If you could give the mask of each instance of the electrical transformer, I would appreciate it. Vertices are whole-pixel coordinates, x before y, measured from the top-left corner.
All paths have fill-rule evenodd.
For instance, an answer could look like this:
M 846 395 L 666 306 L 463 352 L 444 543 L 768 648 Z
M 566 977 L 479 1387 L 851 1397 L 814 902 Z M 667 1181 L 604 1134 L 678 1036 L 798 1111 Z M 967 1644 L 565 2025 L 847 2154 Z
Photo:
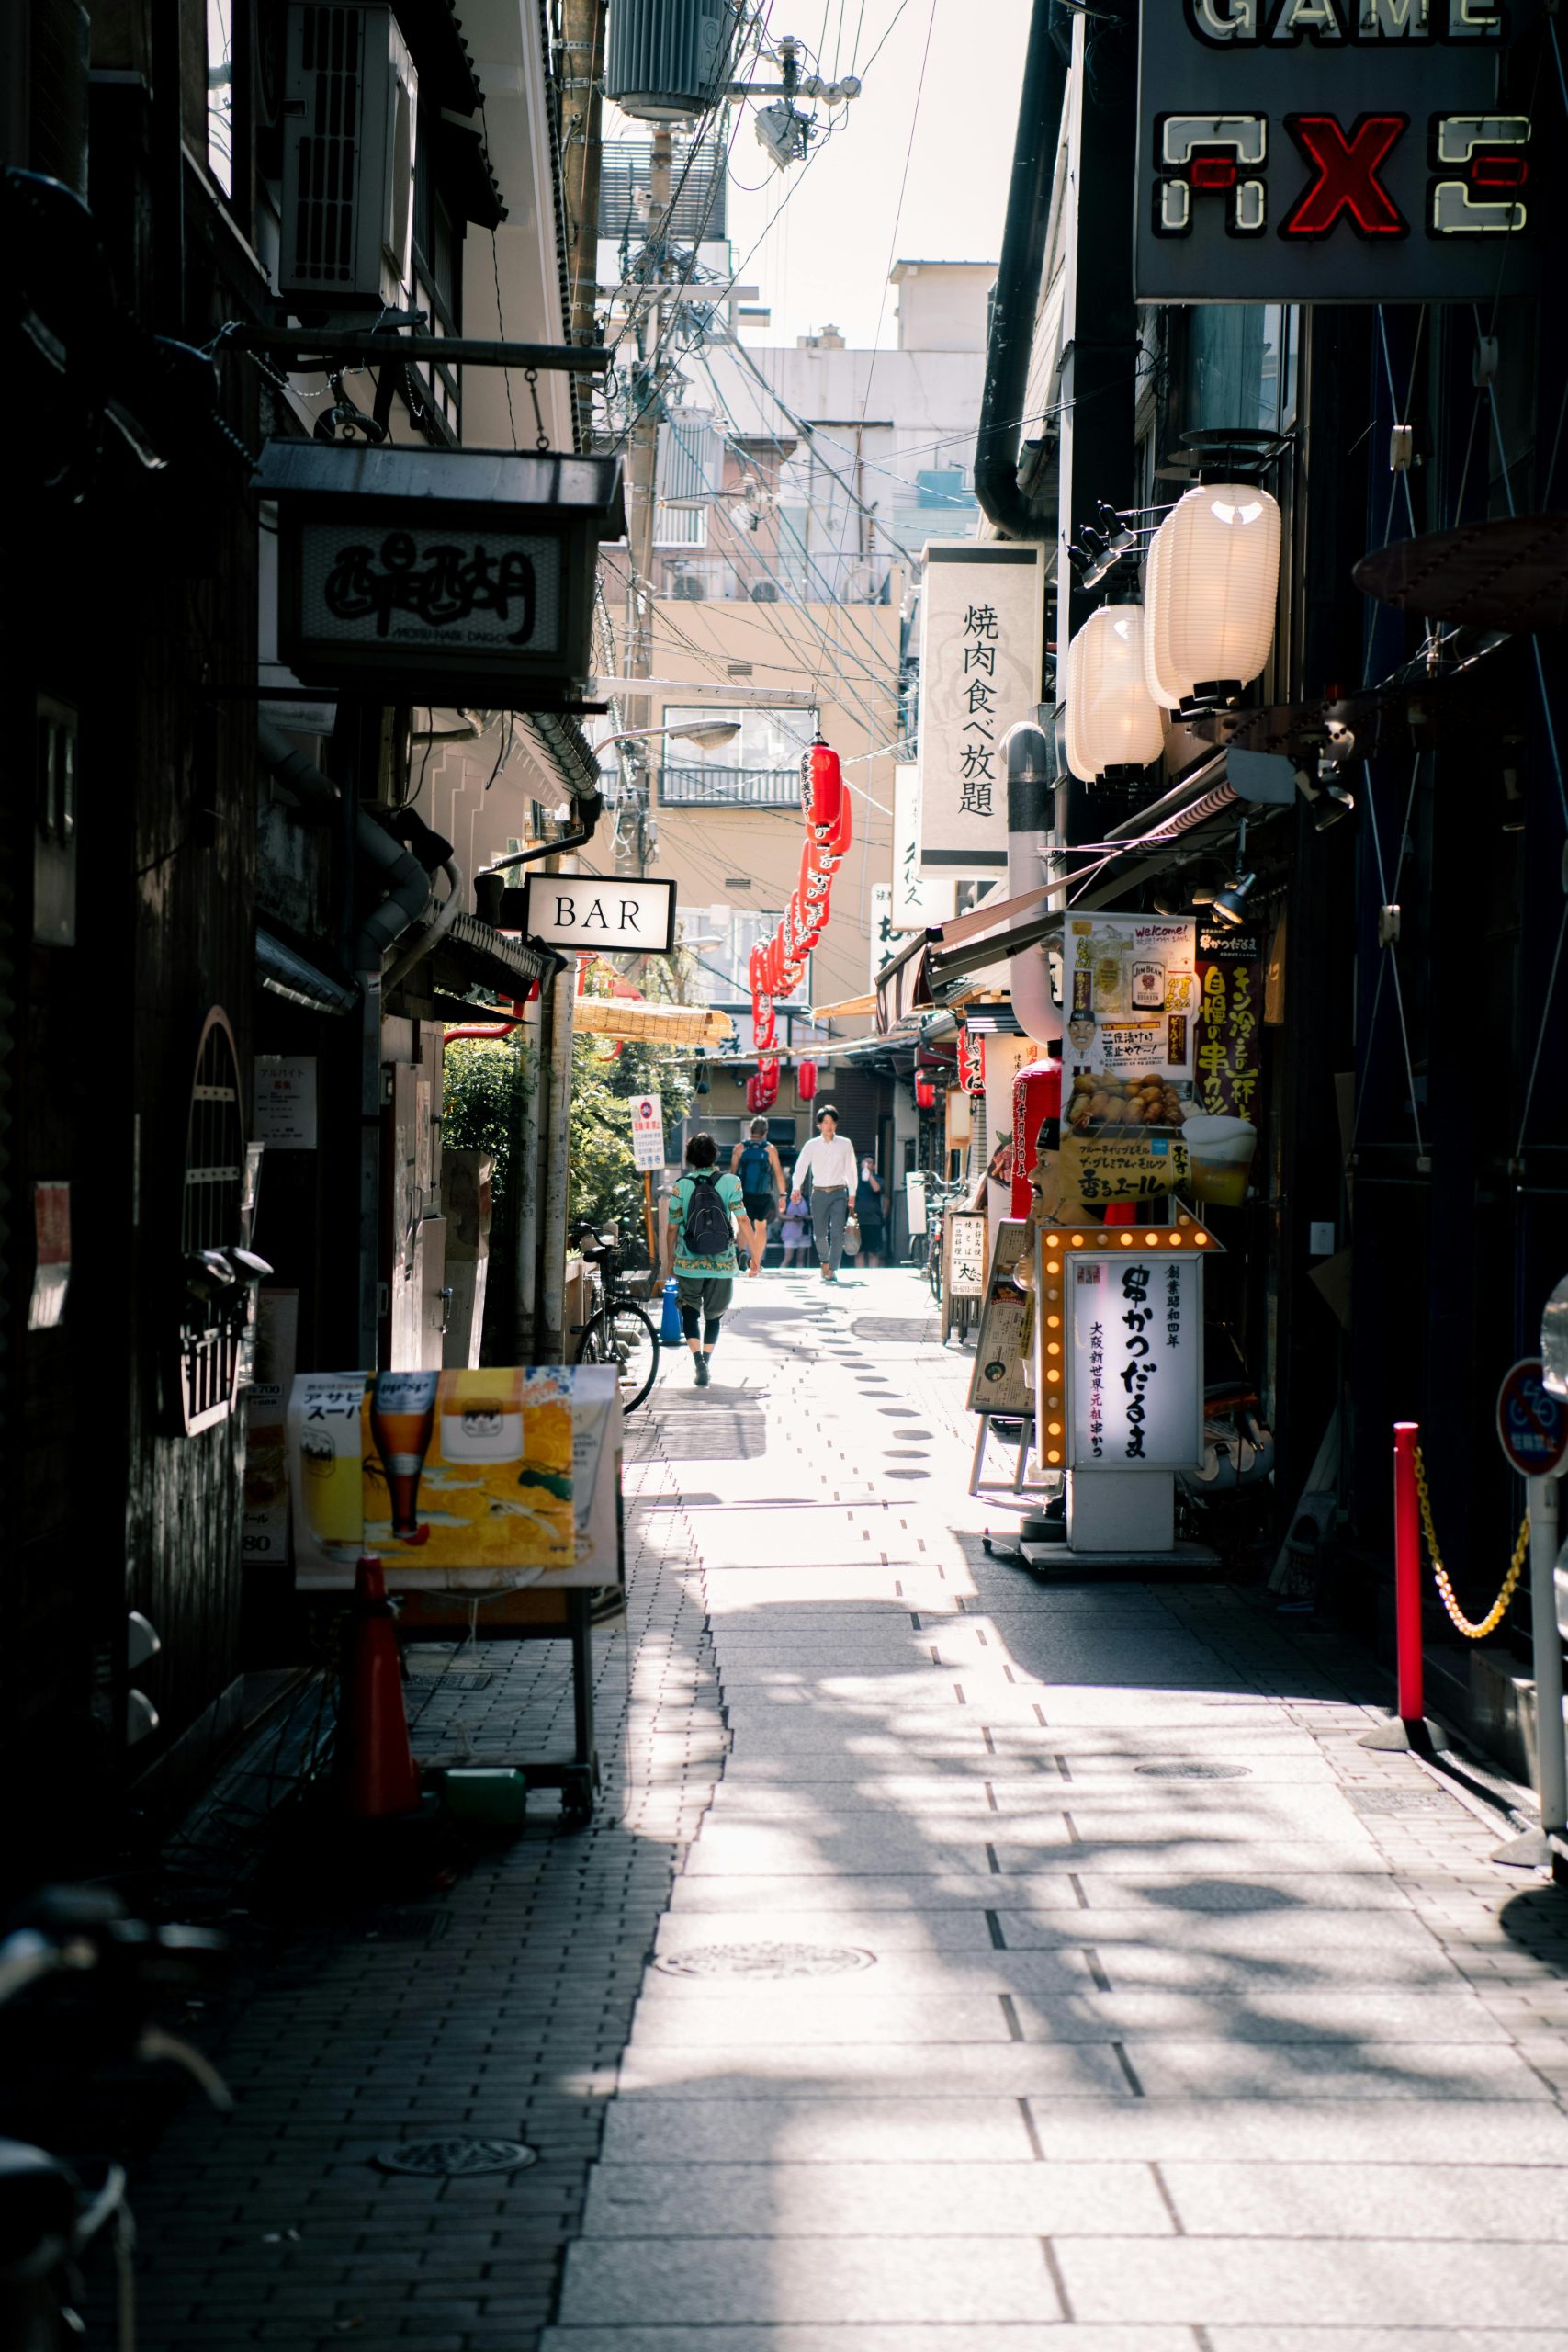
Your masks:
M 735 0 L 611 0 L 608 23 L 605 95 L 626 114 L 654 123 L 677 123 L 703 114 L 721 95 L 730 72 L 740 12 Z

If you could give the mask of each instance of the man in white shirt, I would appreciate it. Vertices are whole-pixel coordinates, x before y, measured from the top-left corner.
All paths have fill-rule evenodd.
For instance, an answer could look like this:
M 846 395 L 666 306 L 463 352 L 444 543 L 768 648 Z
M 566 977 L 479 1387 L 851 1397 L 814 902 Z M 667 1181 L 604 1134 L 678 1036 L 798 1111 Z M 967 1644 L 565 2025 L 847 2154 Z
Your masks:
M 811 1181 L 811 1211 L 814 1238 L 824 1281 L 835 1282 L 842 1253 L 844 1229 L 858 1177 L 858 1158 L 852 1140 L 839 1135 L 836 1110 L 828 1104 L 817 1114 L 818 1136 L 802 1148 L 794 1165 L 792 1200 L 800 1201 L 807 1174 Z

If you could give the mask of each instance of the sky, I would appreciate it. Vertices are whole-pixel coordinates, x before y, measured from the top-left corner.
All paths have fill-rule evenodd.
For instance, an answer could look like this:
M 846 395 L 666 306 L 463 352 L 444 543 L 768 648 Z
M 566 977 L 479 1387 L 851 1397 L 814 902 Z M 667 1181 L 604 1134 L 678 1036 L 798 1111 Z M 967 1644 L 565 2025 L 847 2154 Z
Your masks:
M 756 286 L 773 314 L 766 331 L 747 340 L 784 345 L 833 323 L 852 346 L 895 344 L 897 290 L 886 285 L 890 262 L 898 259 L 996 260 L 999 248 L 1031 0 L 771 0 L 769 34 L 794 33 L 814 52 L 825 79 L 862 74 L 863 92 L 833 118 L 843 127 L 816 141 L 806 163 L 778 173 L 757 142 L 751 107 L 739 107 L 731 156 L 729 233 L 741 283 Z M 605 135 L 615 136 L 616 116 L 607 109 Z

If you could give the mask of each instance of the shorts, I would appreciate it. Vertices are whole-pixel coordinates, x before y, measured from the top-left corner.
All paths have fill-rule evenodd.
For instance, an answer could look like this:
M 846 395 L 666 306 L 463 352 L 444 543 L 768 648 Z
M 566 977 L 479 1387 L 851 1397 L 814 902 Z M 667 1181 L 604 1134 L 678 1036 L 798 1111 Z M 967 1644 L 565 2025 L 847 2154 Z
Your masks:
M 679 1305 L 684 1310 L 700 1312 L 705 1323 L 716 1322 L 728 1309 L 732 1302 L 734 1288 L 733 1278 L 677 1273 Z
M 771 1222 L 777 1211 L 777 1196 L 772 1193 L 745 1193 L 743 1196 L 745 1216 L 752 1222 L 766 1225 Z

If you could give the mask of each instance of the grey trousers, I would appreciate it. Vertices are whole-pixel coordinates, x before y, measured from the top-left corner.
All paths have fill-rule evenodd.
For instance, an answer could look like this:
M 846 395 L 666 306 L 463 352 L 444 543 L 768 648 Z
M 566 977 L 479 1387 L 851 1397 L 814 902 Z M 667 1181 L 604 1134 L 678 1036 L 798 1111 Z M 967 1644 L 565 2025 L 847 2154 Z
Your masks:
M 849 1210 L 850 1197 L 847 1187 L 824 1188 L 814 1185 L 811 1196 L 812 1225 L 817 1254 L 820 1262 L 828 1264 L 836 1273 L 841 1261 L 844 1232 Z

